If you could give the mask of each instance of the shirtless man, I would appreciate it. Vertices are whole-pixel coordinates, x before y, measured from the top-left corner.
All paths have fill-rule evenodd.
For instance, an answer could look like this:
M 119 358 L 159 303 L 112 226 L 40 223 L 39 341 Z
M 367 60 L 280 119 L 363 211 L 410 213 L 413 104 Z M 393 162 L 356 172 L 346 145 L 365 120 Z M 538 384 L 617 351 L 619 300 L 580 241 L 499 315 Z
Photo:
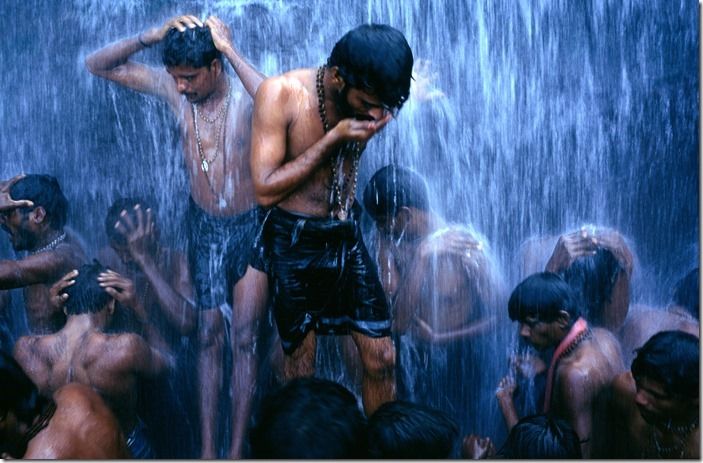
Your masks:
M 76 382 L 90 386 L 100 394 L 116 416 L 125 435 L 133 458 L 150 458 L 153 453 L 144 433 L 144 425 L 136 414 L 137 386 L 140 377 L 155 377 L 172 366 L 170 358 L 149 346 L 141 336 L 132 333 L 110 335 L 103 332 L 109 322 L 115 306 L 115 301 L 98 282 L 98 276 L 108 270 L 97 262 L 80 266 L 74 284 L 64 290 L 69 295 L 64 305 L 68 318 L 64 327 L 54 335 L 21 337 L 15 345 L 15 358 L 43 395 L 48 397 L 66 384 Z
M 0 396 L 0 458 L 49 459 L 126 459 L 130 455 L 117 420 L 98 394 L 88 387 L 77 383 L 72 383 L 58 389 L 51 398 L 41 397 L 36 387 L 9 354 L 0 351 L 0 388 L 3 392 Z
M 664 331 L 656 334 L 640 348 L 629 372 L 622 373 L 613 382 L 609 409 L 612 413 L 608 422 L 611 426 L 606 430 L 610 441 L 604 448 L 602 454 L 594 454 L 596 458 L 616 458 L 639 459 L 645 458 L 666 459 L 700 459 L 699 360 L 700 343 L 698 337 L 679 331 Z
M 64 230 L 67 216 L 68 202 L 55 178 L 47 175 L 27 175 L 14 178 L 0 183 L 0 224 L 9 237 L 15 251 L 28 251 L 28 255 L 21 260 L 0 260 L 0 290 L 23 287 L 29 329 L 32 333 L 43 334 L 53 333 L 60 329 L 66 321 L 65 314 L 49 303 L 49 288 L 59 278 L 85 261 L 85 254 L 78 241 Z
M 188 257 L 195 285 L 196 305 L 200 309 L 198 323 L 200 346 L 198 373 L 201 385 L 200 404 L 202 443 L 201 458 L 216 458 L 215 435 L 219 390 L 221 386 L 224 337 L 224 320 L 219 308 L 224 304 L 230 288 L 226 288 L 224 267 L 226 259 L 232 258 L 235 274 L 229 276 L 233 284 L 241 282 L 248 262 L 257 224 L 249 164 L 251 100 L 264 77 L 242 58 L 232 42 L 229 28 L 213 15 L 204 24 L 193 15 L 184 15 L 98 50 L 86 58 L 86 66 L 94 74 L 140 92 L 154 95 L 166 101 L 178 120 L 183 146 L 185 165 L 189 176 L 191 188 L 187 222 L 189 238 Z M 130 60 L 135 53 L 162 42 L 165 70 L 144 65 Z M 242 83 L 228 77 L 222 55 L 230 62 Z M 238 287 L 233 305 L 236 312 L 246 294 Z
M 496 316 L 505 304 L 503 285 L 489 252 L 486 240 L 468 226 L 447 223 L 429 208 L 429 191 L 425 180 L 415 171 L 391 164 L 379 170 L 373 175 L 364 191 L 364 206 L 375 222 L 379 235 L 379 256 L 382 280 L 393 303 L 393 323 L 396 348 L 400 353 L 398 376 L 399 398 L 419 402 L 446 412 L 459 423 L 462 433 L 481 431 L 492 433 L 481 414 L 487 411 L 485 403 L 491 400 L 492 388 L 500 377 L 478 371 L 479 366 L 490 362 L 498 346 Z M 475 378 L 469 383 L 461 379 Z
M 596 418 L 600 395 L 614 377 L 624 370 L 617 342 L 607 330 L 593 331 L 582 317 L 572 289 L 562 278 L 555 274 L 545 272 L 532 275 L 519 284 L 514 290 L 509 300 L 508 309 L 511 320 L 519 322 L 519 335 L 538 350 L 555 349 L 548 370 L 542 412 L 552 414 L 569 422 L 581 439 L 583 457 L 589 459 L 592 429 L 597 428 Z M 517 414 L 511 401 L 501 402 L 501 407 L 510 428 L 517 423 Z
M 257 246 L 259 255 L 251 262 L 255 268 L 268 274 L 274 314 L 285 355 L 284 370 L 287 378 L 314 375 L 316 334 L 352 334 L 364 369 L 362 389 L 364 407 L 368 415 L 395 396 L 394 362 L 395 355 L 390 333 L 390 315 L 377 271 L 363 243 L 359 226 L 360 207 L 354 204 L 358 163 L 366 143 L 386 125 L 407 99 L 413 62 L 412 52 L 401 32 L 386 25 L 362 25 L 345 34 L 334 47 L 325 66 L 296 70 L 265 80 L 256 95 L 252 128 L 252 173 L 257 202 L 267 210 Z

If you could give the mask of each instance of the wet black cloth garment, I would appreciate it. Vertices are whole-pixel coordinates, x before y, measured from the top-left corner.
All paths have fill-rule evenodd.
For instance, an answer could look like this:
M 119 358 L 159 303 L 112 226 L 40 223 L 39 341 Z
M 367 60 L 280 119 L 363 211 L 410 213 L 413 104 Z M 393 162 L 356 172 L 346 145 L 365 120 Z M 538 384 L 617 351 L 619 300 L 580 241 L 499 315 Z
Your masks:
M 389 311 L 376 267 L 364 245 L 358 221 L 361 210 L 355 203 L 350 219 L 346 221 L 302 215 L 275 207 L 267 210 L 260 209 L 262 225 L 256 240 L 251 266 L 268 274 L 273 310 L 284 352 L 291 354 L 311 329 L 318 334 L 345 334 L 355 331 L 374 338 L 389 336 L 391 324 Z
M 187 213 L 188 240 L 188 260 L 195 289 L 196 303 L 199 309 L 204 310 L 218 307 L 226 301 L 231 304 L 231 288 L 244 274 L 251 256 L 252 244 L 258 228 L 256 208 L 231 217 L 216 217 L 209 214 L 196 205 L 191 196 Z

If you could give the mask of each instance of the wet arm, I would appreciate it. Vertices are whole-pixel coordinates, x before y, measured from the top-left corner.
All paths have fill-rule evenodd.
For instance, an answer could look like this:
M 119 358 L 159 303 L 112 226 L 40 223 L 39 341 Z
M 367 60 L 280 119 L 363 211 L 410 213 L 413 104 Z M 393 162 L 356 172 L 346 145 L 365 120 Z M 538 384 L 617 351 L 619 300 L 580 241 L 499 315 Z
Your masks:
M 172 108 L 176 108 L 180 99 L 173 80 L 165 71 L 129 60 L 134 54 L 146 48 L 143 43 L 150 46 L 161 40 L 153 28 L 146 32 L 115 42 L 88 55 L 85 62 L 87 69 L 93 74 L 142 93 L 151 94 L 166 99 Z
M 285 162 L 288 125 L 292 119 L 288 116 L 289 106 L 297 104 L 284 78 L 266 79 L 261 85 L 255 99 L 252 130 L 251 167 L 256 199 L 261 206 L 270 207 L 283 200 L 305 183 L 312 174 L 328 156 L 338 141 L 333 131 L 329 132 L 293 160 Z
M 243 85 L 251 97 L 254 98 L 260 85 L 266 77 L 255 68 L 244 58 L 236 47 L 232 44 L 224 50 L 223 53 L 232 66 Z
M 195 319 L 196 309 L 192 301 L 187 296 L 192 295 L 192 287 L 190 281 L 190 277 L 185 259 L 179 258 L 177 264 L 178 277 L 176 289 L 171 285 L 164 277 L 154 261 L 149 255 L 145 255 L 137 261 L 152 287 L 157 298 L 160 309 L 169 322 L 183 335 L 187 335 L 192 332 L 195 326 Z
M 0 260 L 0 290 L 10 289 L 22 287 L 40 283 L 50 283 L 55 279 L 56 275 L 61 273 L 65 262 L 63 258 L 56 252 L 44 252 L 36 255 L 32 255 L 20 260 Z
M 128 334 L 123 337 L 123 346 L 122 347 L 127 355 L 123 359 L 122 367 L 126 369 L 131 370 L 138 374 L 148 377 L 156 377 L 168 369 L 172 369 L 176 363 L 171 355 L 164 353 L 151 346 L 140 336 L 132 334 Z
M 422 297 L 421 290 L 429 263 L 428 259 L 418 254 L 405 275 L 401 278 L 396 292 L 395 307 L 396 310 L 394 322 L 398 332 L 403 333 L 408 329 L 409 325 L 419 311 L 419 307 L 422 303 Z
M 564 412 L 565 418 L 571 425 L 581 441 L 581 446 L 582 458 L 589 459 L 592 441 L 591 437 L 592 429 L 592 396 L 594 392 L 589 385 L 588 373 L 572 368 L 563 376 L 561 383 Z

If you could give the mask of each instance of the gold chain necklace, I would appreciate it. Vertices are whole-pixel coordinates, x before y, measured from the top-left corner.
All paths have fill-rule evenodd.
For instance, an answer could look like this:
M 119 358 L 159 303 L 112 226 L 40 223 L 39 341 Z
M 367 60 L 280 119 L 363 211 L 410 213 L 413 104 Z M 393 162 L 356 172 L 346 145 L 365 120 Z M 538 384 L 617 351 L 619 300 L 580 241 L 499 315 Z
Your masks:
M 224 142 L 223 131 L 226 119 L 226 115 L 229 105 L 231 97 L 231 87 L 228 80 L 228 90 L 226 100 L 222 105 L 218 115 L 215 119 L 210 120 L 202 116 L 206 122 L 214 123 L 221 118 L 220 124 L 217 129 L 215 141 L 215 155 L 210 161 L 205 156 L 200 135 L 198 123 L 199 112 L 195 103 L 191 104 L 198 153 L 201 161 L 200 167 L 205 176 L 210 189 L 215 196 L 217 195 L 208 174 L 210 166 L 215 162 L 219 154 L 220 141 L 222 145 L 223 157 L 224 155 Z
M 346 142 L 336 153 L 331 161 L 331 175 L 332 179 L 331 184 L 330 210 L 331 217 L 336 217 L 343 221 L 347 219 L 350 207 L 353 202 L 358 178 L 358 169 L 361 152 L 361 145 L 357 142 Z M 329 130 L 329 122 L 326 115 L 324 85 L 323 81 L 325 66 L 323 65 L 318 68 L 316 76 L 316 87 L 318 99 L 318 109 L 323 128 L 326 134 Z M 352 168 L 350 174 L 343 179 L 346 198 L 343 198 L 341 181 L 339 181 L 338 173 L 343 167 L 344 160 L 349 153 L 352 157 Z

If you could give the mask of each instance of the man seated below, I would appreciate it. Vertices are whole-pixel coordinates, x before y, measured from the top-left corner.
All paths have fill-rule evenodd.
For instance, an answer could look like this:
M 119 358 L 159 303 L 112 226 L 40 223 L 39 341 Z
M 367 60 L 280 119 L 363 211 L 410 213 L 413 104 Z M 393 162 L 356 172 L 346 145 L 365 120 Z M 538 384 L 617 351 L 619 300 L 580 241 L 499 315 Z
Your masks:
M 393 301 L 393 326 L 399 358 L 397 374 L 400 398 L 425 404 L 448 413 L 461 427 L 461 433 L 477 430 L 493 434 L 487 426 L 500 425 L 480 418 L 486 410 L 481 403 L 490 403 L 493 386 L 499 378 L 481 367 L 487 363 L 498 347 L 503 330 L 498 329 L 497 319 L 505 300 L 504 285 L 484 238 L 468 226 L 449 224 L 438 214 L 431 210 L 429 188 L 423 177 L 410 169 L 389 164 L 375 173 L 364 190 L 364 207 L 376 224 L 379 237 L 379 263 L 381 278 L 389 298 Z
M 581 439 L 583 458 L 590 458 L 591 430 L 599 425 L 595 421 L 596 408 L 598 396 L 616 375 L 624 370 L 619 350 L 612 350 L 608 347 L 618 342 L 604 337 L 613 337 L 605 330 L 594 332 L 582 317 L 577 300 L 570 286 L 559 276 L 553 273 L 545 272 L 532 275 L 520 283 L 511 294 L 508 310 L 511 320 L 519 322 L 519 335 L 540 352 L 554 348 L 546 378 L 546 389 L 543 402 L 543 413 L 567 420 Z M 500 404 L 509 428 L 515 426 L 518 416 L 511 400 L 502 400 Z
M 172 366 L 170 360 L 152 347 L 140 336 L 132 333 L 118 334 L 107 334 L 103 332 L 109 322 L 115 307 L 115 300 L 98 282 L 98 276 L 108 270 L 96 261 L 80 267 L 74 284 L 66 288 L 65 311 L 68 317 L 65 326 L 56 334 L 41 336 L 26 336 L 19 339 L 15 346 L 15 358 L 43 395 L 49 396 L 67 383 L 76 382 L 87 385 L 98 391 L 117 417 L 124 433 L 133 458 L 146 458 L 154 455 L 146 439 L 144 426 L 136 413 L 138 380 L 142 377 L 155 377 Z M 107 286 L 119 292 L 122 288 Z
M 459 434 L 457 424 L 446 414 L 441 411 L 410 402 L 400 401 L 392 401 L 382 405 L 368 420 L 368 458 L 375 459 L 444 459 L 453 458 L 458 447 L 457 442 Z
M 619 458 L 638 459 L 645 458 L 668 459 L 700 459 L 699 394 L 699 353 L 700 345 L 698 337 L 679 331 L 664 331 L 656 334 L 639 349 L 629 372 L 622 373 L 612 382 L 611 391 L 609 426 L 604 429 L 605 446 L 593 455 L 598 458 Z
M 64 229 L 67 218 L 68 202 L 55 178 L 47 175 L 21 175 L 0 183 L 0 224 L 9 237 L 15 251 L 28 251 L 27 257 L 16 260 L 0 260 L 0 290 L 23 288 L 29 329 L 32 333 L 41 334 L 53 333 L 60 329 L 66 321 L 65 314 L 49 302 L 49 287 L 63 275 L 86 261 L 85 253 L 75 237 L 70 236 Z
M 621 234 L 612 229 L 591 227 L 584 228 L 560 236 L 548 261 L 545 266 L 545 271 L 559 273 L 574 290 L 583 307 L 583 316 L 592 326 L 602 327 L 617 335 L 627 316 L 630 304 L 630 285 L 633 269 L 633 255 Z
M 74 383 L 58 388 L 51 398 L 42 397 L 36 387 L 12 357 L 4 352 L 0 352 L 0 443 L 0 459 L 124 459 L 130 456 L 117 420 L 97 393 L 86 386 Z
M 331 381 L 314 378 L 296 378 L 264 399 L 251 432 L 251 457 L 257 459 L 358 459 L 366 457 L 366 419 L 353 394 L 341 385 Z
M 673 298 L 669 305 L 664 309 L 648 307 L 641 305 L 635 307 L 621 330 L 620 336 L 625 364 L 629 364 L 635 356 L 635 349 L 640 347 L 655 334 L 661 331 L 676 330 L 686 332 L 698 337 L 700 328 L 699 323 L 699 269 L 695 268 L 676 283 Z

